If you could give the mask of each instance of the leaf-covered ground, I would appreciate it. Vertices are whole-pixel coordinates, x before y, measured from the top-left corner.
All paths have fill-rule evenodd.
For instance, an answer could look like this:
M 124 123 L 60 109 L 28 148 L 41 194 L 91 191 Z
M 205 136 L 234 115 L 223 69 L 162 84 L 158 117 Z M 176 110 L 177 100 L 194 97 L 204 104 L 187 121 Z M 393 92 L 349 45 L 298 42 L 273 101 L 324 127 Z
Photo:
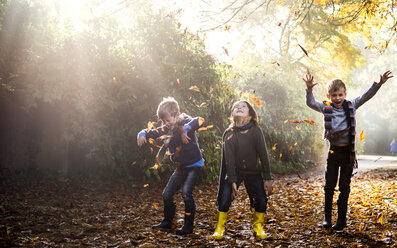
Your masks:
M 35 181 L 29 180 L 1 181 L 0 204 L 0 247 L 76 247 L 80 246 L 95 247 L 178 247 L 188 246 L 209 247 L 385 247 L 397 247 L 397 170 L 382 171 L 360 172 L 353 177 L 348 217 L 348 227 L 343 231 L 337 232 L 323 229 L 320 225 L 323 215 L 323 188 L 324 181 L 322 173 L 311 173 L 279 177 L 273 182 L 277 192 L 269 198 L 269 208 L 264 227 L 269 236 L 266 240 L 255 240 L 252 234 L 252 220 L 249 202 L 244 192 L 233 204 L 228 218 L 226 235 L 224 241 L 217 241 L 210 238 L 216 222 L 216 208 L 215 203 L 217 184 L 196 186 L 195 196 L 197 207 L 197 220 L 194 234 L 183 237 L 175 235 L 174 231 L 168 232 L 151 229 L 151 225 L 162 220 L 162 185 L 139 185 L 122 182 L 75 182 L 67 180 L 53 181 Z M 176 197 L 177 205 L 177 216 L 174 226 L 179 227 L 183 224 L 183 208 L 182 199 L 179 193 Z

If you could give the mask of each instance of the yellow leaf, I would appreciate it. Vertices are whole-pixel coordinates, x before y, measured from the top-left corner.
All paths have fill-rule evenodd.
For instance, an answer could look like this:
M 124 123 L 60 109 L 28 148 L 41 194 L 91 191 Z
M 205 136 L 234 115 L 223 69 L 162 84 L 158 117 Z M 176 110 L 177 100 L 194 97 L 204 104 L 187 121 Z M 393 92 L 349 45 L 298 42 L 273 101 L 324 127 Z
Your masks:
M 333 150 L 329 150 L 329 151 L 332 155 L 334 152 Z
M 327 238 L 326 241 L 328 245 L 331 245 L 331 240 Z
M 146 184 L 142 186 L 145 187 L 145 188 L 149 186 L 149 184 Z
M 360 134 L 359 139 L 361 141 L 363 141 L 365 139 L 365 135 L 363 130 Z
M 332 22 L 332 21 L 334 18 L 335 17 L 331 14 L 329 17 L 330 22 Z
M 362 229 L 362 223 L 360 223 L 359 230 L 361 233 Z
M 254 103 L 256 105 L 259 107 L 263 106 L 262 105 L 259 99 L 254 96 L 255 95 L 250 94 L 249 97 Z
M 198 92 L 201 92 L 199 88 L 195 85 L 193 86 L 192 86 L 188 89 L 191 90 Z
M 200 108 L 206 105 L 206 103 L 204 102 L 198 107 Z
M 324 104 L 328 106 L 331 106 L 331 103 L 328 101 L 323 101 Z
M 276 142 L 272 148 L 272 150 L 275 150 L 276 148 L 277 144 Z
M 381 225 L 383 225 L 383 213 L 380 218 L 378 220 Z
M 205 119 L 201 117 L 199 117 L 198 121 L 200 127 L 203 123 L 204 123 Z
M 289 151 L 290 152 L 292 152 L 293 149 L 292 146 L 290 146 Z
M 301 129 L 300 126 L 296 126 L 296 129 L 299 130 Z
M 231 25 L 227 25 L 226 23 L 225 27 L 225 31 L 227 31 L 231 29 Z
M 280 157 L 281 159 L 283 155 L 281 154 L 283 153 L 280 153 Z
M 157 163 L 152 167 L 149 169 L 152 169 L 157 170 L 159 166 Z
M 285 120 L 284 123 L 285 124 L 290 120 Z

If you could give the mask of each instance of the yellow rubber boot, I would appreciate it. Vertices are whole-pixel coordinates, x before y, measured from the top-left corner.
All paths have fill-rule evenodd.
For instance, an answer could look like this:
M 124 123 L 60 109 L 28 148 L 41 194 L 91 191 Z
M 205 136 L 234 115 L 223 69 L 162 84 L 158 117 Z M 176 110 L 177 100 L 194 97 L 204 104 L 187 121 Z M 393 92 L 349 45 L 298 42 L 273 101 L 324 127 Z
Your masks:
M 224 212 L 218 211 L 218 218 L 217 227 L 216 225 L 215 231 L 212 236 L 213 238 L 218 240 L 223 239 L 224 234 L 225 230 L 225 224 L 227 217 L 227 212 Z
M 253 221 L 253 230 L 256 237 L 261 239 L 265 239 L 267 236 L 263 229 L 264 219 L 264 213 L 256 212 L 254 212 Z

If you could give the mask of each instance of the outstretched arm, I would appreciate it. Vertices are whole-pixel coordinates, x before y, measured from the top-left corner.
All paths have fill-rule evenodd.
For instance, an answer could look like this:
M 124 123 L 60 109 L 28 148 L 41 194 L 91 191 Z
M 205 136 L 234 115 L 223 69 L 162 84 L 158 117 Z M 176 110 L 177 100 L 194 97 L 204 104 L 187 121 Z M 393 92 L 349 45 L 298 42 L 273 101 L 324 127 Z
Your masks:
M 308 69 L 305 77 L 301 78 L 304 80 L 302 81 L 305 81 L 307 89 L 306 90 L 306 104 L 311 108 L 319 112 L 323 112 L 324 104 L 316 101 L 313 94 L 312 90 L 314 86 L 318 84 L 319 83 L 313 83 L 314 78 L 310 73 Z

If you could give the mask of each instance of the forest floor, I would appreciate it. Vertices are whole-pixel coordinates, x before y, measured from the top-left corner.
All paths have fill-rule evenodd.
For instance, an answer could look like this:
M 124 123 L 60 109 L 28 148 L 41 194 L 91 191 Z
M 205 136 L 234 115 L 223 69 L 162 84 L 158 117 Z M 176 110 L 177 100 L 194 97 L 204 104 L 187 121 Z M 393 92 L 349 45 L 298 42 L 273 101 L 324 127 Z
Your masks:
M 124 182 L 103 182 L 93 181 L 87 182 L 64 180 L 41 181 L 35 180 L 2 180 L 0 192 L 0 247 L 183 247 L 187 246 L 206 247 L 397 247 L 397 169 L 390 168 L 385 170 L 360 171 L 352 178 L 347 227 L 342 231 L 325 230 L 321 226 L 323 215 L 323 193 L 324 175 L 320 171 L 276 177 L 274 181 L 275 193 L 269 197 L 268 211 L 265 220 L 264 228 L 269 237 L 264 240 L 256 240 L 252 234 L 252 215 L 245 189 L 233 203 L 229 213 L 224 241 L 216 241 L 210 237 L 216 224 L 216 204 L 217 184 L 205 185 L 197 185 L 194 193 L 197 207 L 197 215 L 194 233 L 186 236 L 177 236 L 174 229 L 170 231 L 152 230 L 151 225 L 161 221 L 163 214 L 162 195 L 163 185 L 131 184 Z M 183 223 L 183 203 L 179 192 L 175 199 L 177 203 L 177 214 L 174 228 L 179 228 Z M 336 221 L 336 194 L 334 201 L 333 223 Z

